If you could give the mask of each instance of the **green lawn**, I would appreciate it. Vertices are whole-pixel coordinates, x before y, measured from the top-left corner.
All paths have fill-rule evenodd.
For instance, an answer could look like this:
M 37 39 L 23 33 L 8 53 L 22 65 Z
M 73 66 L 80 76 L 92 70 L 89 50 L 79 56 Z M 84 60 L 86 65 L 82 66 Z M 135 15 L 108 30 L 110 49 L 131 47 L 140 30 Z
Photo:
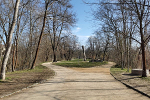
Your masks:
M 114 74 L 129 73 L 130 73 L 131 73 L 131 69 L 130 68 L 128 73 L 127 67 L 126 69 L 125 67 L 123 70 L 120 68 L 113 68 L 113 66 L 110 70 L 111 73 Z
M 5 74 L 10 74 L 23 73 L 28 73 L 37 72 L 41 72 L 45 69 L 49 69 L 48 68 L 42 65 L 39 65 L 34 68 L 35 69 L 29 70 L 31 69 L 17 71 L 13 72 L 8 72 Z
M 67 61 L 60 61 L 62 62 L 52 63 L 55 65 L 66 67 L 73 67 L 86 68 L 97 66 L 103 65 L 109 63 L 104 61 L 105 62 L 89 62 L 89 60 L 85 61 L 82 60 L 84 59 L 73 59 L 75 60 Z

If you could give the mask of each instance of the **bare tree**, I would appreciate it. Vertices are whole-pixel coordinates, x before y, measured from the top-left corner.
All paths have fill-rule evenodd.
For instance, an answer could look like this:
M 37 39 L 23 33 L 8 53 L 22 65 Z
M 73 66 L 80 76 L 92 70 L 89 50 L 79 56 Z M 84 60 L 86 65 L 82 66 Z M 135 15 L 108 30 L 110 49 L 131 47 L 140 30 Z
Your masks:
M 12 72 L 14 72 L 18 64 L 17 65 L 18 61 L 18 42 L 20 41 L 20 37 L 21 37 L 23 32 L 25 29 L 28 22 L 28 17 L 29 19 L 28 14 L 24 14 L 28 12 L 26 10 L 29 3 L 29 0 L 27 1 L 22 1 L 21 0 L 20 5 L 17 18 L 15 31 L 13 37 L 13 43 L 12 54 L 13 52 L 12 57 Z
M 145 47 L 148 42 L 149 42 L 150 36 L 146 32 L 148 31 L 147 28 L 148 27 L 150 22 L 149 11 L 149 0 L 119 0 L 117 1 L 101 1 L 98 3 L 88 3 L 86 4 L 98 5 L 102 6 L 98 8 L 102 8 L 100 9 L 95 13 L 94 14 L 97 20 L 101 20 L 105 26 L 104 26 L 106 31 L 104 32 L 109 32 L 113 33 L 116 38 L 116 41 L 115 46 L 116 44 L 117 48 L 121 54 L 122 68 L 126 66 L 129 68 L 129 60 L 131 57 L 130 55 L 129 57 L 132 48 L 131 47 L 131 39 L 138 43 L 139 43 L 141 51 L 142 51 L 142 61 L 143 65 L 142 66 L 143 70 L 142 77 L 146 77 L 146 66 Z M 131 17 L 128 17 L 129 16 Z M 120 25 L 122 26 L 119 26 Z
M 136 18 L 131 20 L 135 23 L 137 23 L 136 24 L 139 29 L 139 33 L 141 40 L 139 42 L 141 46 L 142 56 L 143 67 L 142 65 L 143 68 L 142 77 L 147 77 L 146 72 L 146 61 L 145 52 L 145 48 L 147 41 L 148 39 L 149 41 L 150 35 L 146 36 L 148 35 L 144 33 L 145 27 L 147 27 L 148 26 L 150 22 L 149 20 L 149 16 L 150 12 L 149 14 L 150 9 L 149 0 L 140 0 L 142 1 L 136 0 L 132 0 L 128 1 L 124 1 L 126 5 L 127 4 L 128 5 L 128 9 L 131 11 L 133 11 L 133 16 Z M 137 22 L 138 19 L 138 23 L 135 22 Z
M 11 23 L 7 37 L 8 37 L 6 41 L 6 46 L 7 44 L 5 53 L 4 58 L 2 63 L 1 72 L 0 79 L 5 80 L 5 70 L 9 56 L 11 49 L 12 44 L 11 41 L 12 43 L 12 38 L 15 26 L 18 13 L 19 6 L 20 0 L 16 0 L 14 11 L 12 23 Z
M 50 4 L 51 5 L 56 1 L 52 1 L 46 0 L 45 3 L 45 11 L 43 20 L 43 24 L 40 35 L 38 43 L 36 50 L 34 59 L 32 63 L 31 69 L 32 69 L 36 66 L 33 65 L 35 65 L 35 61 L 36 61 L 39 49 L 40 43 L 41 43 L 42 35 L 43 35 L 45 26 L 47 14 L 47 10 Z
M 53 12 L 49 14 L 49 20 L 46 22 L 48 23 L 47 26 L 47 30 L 50 36 L 51 43 L 53 52 L 53 62 L 57 62 L 57 53 L 56 53 L 58 49 L 58 47 L 63 35 L 68 33 L 67 31 L 69 30 L 70 26 L 71 26 L 75 23 L 75 19 L 74 17 L 75 15 L 71 12 L 70 11 L 70 10 L 72 7 L 71 3 L 70 5 L 70 0 L 64 0 L 62 1 L 61 1 L 57 3 L 55 3 L 52 7 L 51 5 L 51 10 L 49 11 Z

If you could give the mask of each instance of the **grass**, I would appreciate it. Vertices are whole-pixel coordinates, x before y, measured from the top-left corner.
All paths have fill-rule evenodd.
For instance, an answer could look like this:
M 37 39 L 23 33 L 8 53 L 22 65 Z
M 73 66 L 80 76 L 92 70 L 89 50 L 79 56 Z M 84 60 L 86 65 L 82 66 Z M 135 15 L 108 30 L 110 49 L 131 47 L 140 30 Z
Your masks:
M 44 71 L 45 69 L 49 69 L 47 67 L 40 65 L 37 66 L 33 69 L 32 70 L 26 69 L 28 70 L 23 70 L 12 72 L 7 72 L 6 75 L 5 81 L 11 81 L 15 78 L 20 78 L 20 76 L 15 76 L 15 77 L 12 75 L 19 74 L 23 74 L 36 73 L 40 73 Z M 3 80 L 0 80 L 1 83 Z
M 105 62 L 90 62 L 87 60 L 88 61 L 83 61 L 83 59 L 73 59 L 75 60 L 67 61 L 63 61 L 55 63 L 52 64 L 65 67 L 73 67 L 86 68 L 97 66 L 103 65 L 109 63 L 104 61 Z
M 131 73 L 131 69 L 129 69 L 129 72 L 128 71 L 127 67 L 126 69 L 125 67 L 123 70 L 120 68 L 116 68 L 112 67 L 111 69 L 110 67 L 110 72 L 113 74 L 117 74 L 124 73 Z
M 6 77 L 5 79 L 7 80 L 3 81 L 1 79 L 0 84 L 0 97 L 7 94 L 17 91 L 32 85 L 35 83 L 42 82 L 42 81 L 47 79 L 50 78 L 55 75 L 55 72 L 52 70 L 44 66 L 40 65 L 38 67 L 37 65 L 34 69 L 30 70 L 26 70 L 20 71 L 10 72 L 6 73 Z
M 146 81 L 150 81 L 150 77 L 142 77 L 140 78 Z
M 10 72 L 6 73 L 6 75 L 9 74 L 15 73 L 13 74 L 22 73 L 26 73 L 37 72 L 41 72 L 45 69 L 47 69 L 47 67 L 40 65 L 36 66 L 34 69 L 30 70 L 31 69 L 17 71 L 13 72 Z
M 127 70 L 127 68 L 125 68 L 122 70 L 121 68 L 117 68 L 113 67 L 110 69 L 110 72 L 114 75 L 118 75 L 123 73 L 127 73 L 131 73 L 131 69 L 129 69 L 129 72 Z M 141 78 L 142 80 L 149 81 L 150 81 L 150 77 L 138 77 Z

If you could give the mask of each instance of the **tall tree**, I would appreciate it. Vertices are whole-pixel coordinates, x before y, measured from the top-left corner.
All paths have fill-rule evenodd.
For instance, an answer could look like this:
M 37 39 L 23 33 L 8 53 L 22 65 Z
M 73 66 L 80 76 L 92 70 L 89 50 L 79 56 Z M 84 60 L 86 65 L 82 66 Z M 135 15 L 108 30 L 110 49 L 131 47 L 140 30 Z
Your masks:
M 70 4 L 70 0 L 61 0 L 60 2 L 56 3 L 52 6 L 51 7 L 50 11 L 53 12 L 49 14 L 49 20 L 46 22 L 48 23 L 47 26 L 47 30 L 50 35 L 50 37 L 53 53 L 53 62 L 57 62 L 57 52 L 58 46 L 62 38 L 63 33 L 64 34 L 65 34 L 69 33 L 67 32 L 69 29 L 71 25 L 72 27 L 75 22 L 75 17 L 74 19 L 75 15 L 71 12 L 72 5 Z
M 115 46 L 116 44 L 118 51 L 120 47 L 120 49 L 122 62 L 122 67 L 127 66 L 129 67 L 129 60 L 131 56 L 129 56 L 129 52 L 131 51 L 131 39 L 138 43 L 139 43 L 142 55 L 142 69 L 143 67 L 142 77 L 146 77 L 146 64 L 145 47 L 149 41 L 150 37 L 150 36 L 148 33 L 147 35 L 148 28 L 147 28 L 150 24 L 150 19 L 149 15 L 150 9 L 150 5 L 149 0 L 126 0 L 108 1 L 104 1 L 100 0 L 100 2 L 98 3 L 86 3 L 89 4 L 94 4 L 98 5 L 98 9 L 94 15 L 96 15 L 96 19 L 101 21 L 104 25 L 106 32 L 112 32 L 116 38 L 116 41 Z M 131 17 L 128 17 L 129 16 Z
M 137 28 L 139 29 L 139 33 L 140 37 L 141 38 L 139 42 L 141 46 L 142 56 L 142 66 L 143 64 L 142 69 L 143 67 L 142 77 L 147 77 L 146 72 L 146 60 L 145 51 L 145 47 L 147 44 L 147 40 L 149 40 L 150 39 L 150 35 L 146 36 L 148 35 L 144 33 L 146 32 L 144 31 L 147 26 L 148 28 L 148 26 L 150 23 L 150 16 L 149 18 L 150 12 L 149 14 L 150 10 L 150 7 L 149 0 L 134 0 L 126 1 L 124 0 L 125 4 L 129 5 L 128 6 L 129 11 L 132 11 L 133 13 L 134 19 L 131 20 L 135 23 L 136 23 Z M 139 21 L 138 22 L 138 23 L 135 22 Z
M 17 18 L 19 6 L 20 0 L 16 0 L 15 6 L 14 9 L 13 19 L 10 25 L 9 31 L 8 32 L 8 36 L 6 37 L 8 37 L 6 41 L 6 49 L 2 64 L 1 71 L 0 79 L 5 80 L 5 70 L 9 56 L 11 50 L 12 42 L 12 38 L 15 26 Z
M 32 63 L 31 69 L 34 69 L 35 65 L 34 67 L 35 63 L 35 62 L 37 58 L 40 45 L 43 33 L 44 33 L 44 31 L 46 20 L 47 14 L 47 10 L 50 4 L 51 6 L 55 1 L 52 0 L 48 1 L 50 0 L 45 0 L 45 11 L 43 20 L 43 24 L 40 35 L 38 42 L 37 48 L 36 49 L 35 56 Z
M 25 29 L 28 22 L 28 14 L 25 13 L 27 12 L 26 9 L 29 3 L 29 0 L 25 1 L 21 1 L 20 4 L 20 5 L 17 18 L 15 31 L 13 37 L 13 46 L 12 53 L 13 51 L 12 58 L 12 72 L 14 72 L 18 64 L 17 65 L 18 61 L 18 42 L 20 41 L 19 37 L 20 38 L 22 34 Z

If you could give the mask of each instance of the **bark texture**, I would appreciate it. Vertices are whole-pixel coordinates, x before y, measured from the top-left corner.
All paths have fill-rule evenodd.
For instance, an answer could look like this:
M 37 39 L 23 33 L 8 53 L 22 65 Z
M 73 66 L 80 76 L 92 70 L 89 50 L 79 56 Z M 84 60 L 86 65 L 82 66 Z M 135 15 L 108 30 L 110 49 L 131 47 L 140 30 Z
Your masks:
M 40 45 L 43 33 L 44 33 L 44 30 L 46 21 L 47 11 L 49 4 L 49 2 L 46 2 L 45 7 L 45 11 L 44 16 L 42 29 L 40 35 L 38 43 L 36 50 L 34 59 L 32 63 L 31 69 L 34 69 L 34 66 L 37 58 Z
M 12 23 L 10 29 L 9 28 L 8 38 L 6 42 L 7 44 L 5 53 L 4 58 L 2 63 L 1 72 L 0 79 L 5 80 L 5 72 L 7 63 L 11 49 L 12 46 L 11 41 L 12 43 L 12 38 L 15 26 L 18 13 L 19 6 L 20 0 L 16 0 L 14 11 L 14 13 Z

